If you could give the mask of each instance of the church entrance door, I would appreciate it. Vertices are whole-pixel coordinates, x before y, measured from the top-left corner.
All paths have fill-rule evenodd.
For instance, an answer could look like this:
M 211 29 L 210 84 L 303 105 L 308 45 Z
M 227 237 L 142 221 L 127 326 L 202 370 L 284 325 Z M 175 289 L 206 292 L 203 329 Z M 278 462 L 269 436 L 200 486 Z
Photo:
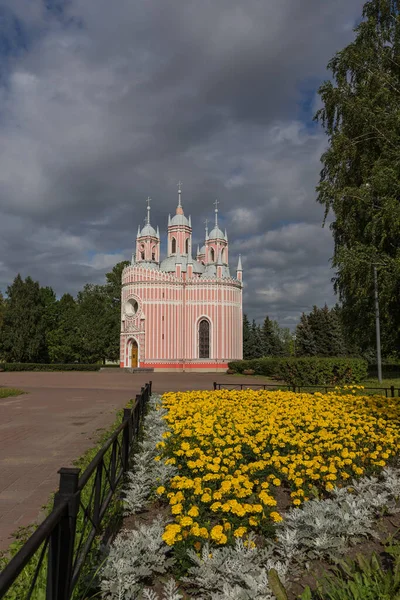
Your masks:
M 137 342 L 134 340 L 133 339 L 131 346 L 131 366 L 132 368 L 136 368 L 138 365 L 138 349 Z

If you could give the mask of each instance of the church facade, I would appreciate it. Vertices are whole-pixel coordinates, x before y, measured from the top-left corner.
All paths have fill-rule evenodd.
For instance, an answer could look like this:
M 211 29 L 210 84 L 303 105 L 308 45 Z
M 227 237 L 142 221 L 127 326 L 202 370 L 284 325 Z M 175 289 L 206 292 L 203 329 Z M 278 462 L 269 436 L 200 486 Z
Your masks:
M 192 249 L 192 233 L 191 218 L 186 218 L 182 207 L 181 188 L 179 184 L 177 213 L 168 219 L 167 256 L 162 261 L 160 255 L 160 233 L 150 224 L 150 207 L 148 202 L 146 223 L 143 228 L 139 227 L 131 263 L 123 270 L 122 277 L 120 363 L 121 368 L 151 368 L 157 371 L 216 371 L 225 371 L 230 360 L 242 359 L 242 266 L 239 258 L 235 276 L 231 276 L 229 266 L 229 248 L 227 233 L 222 231 L 218 224 L 218 210 L 216 202 L 214 227 L 209 234 L 206 226 L 205 242 L 194 260 Z

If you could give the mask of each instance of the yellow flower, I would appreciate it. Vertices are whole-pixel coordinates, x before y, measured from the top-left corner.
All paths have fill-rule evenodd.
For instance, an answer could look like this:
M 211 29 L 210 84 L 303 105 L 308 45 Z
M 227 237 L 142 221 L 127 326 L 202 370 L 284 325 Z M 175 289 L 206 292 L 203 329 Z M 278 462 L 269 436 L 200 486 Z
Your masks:
M 281 515 L 278 512 L 274 511 L 270 513 L 270 516 L 274 522 L 281 522 L 283 519 Z
M 188 512 L 188 515 L 192 517 L 197 517 L 199 514 L 199 508 L 196 506 L 192 506 Z
M 242 527 L 237 528 L 233 533 L 235 537 L 243 537 L 247 530 L 247 528 L 242 526 Z
M 156 493 L 159 495 L 161 495 L 165 493 L 165 488 L 164 486 L 160 486 L 156 489 Z
M 185 516 L 181 518 L 180 523 L 181 526 L 189 526 L 193 524 L 193 519 L 189 516 Z

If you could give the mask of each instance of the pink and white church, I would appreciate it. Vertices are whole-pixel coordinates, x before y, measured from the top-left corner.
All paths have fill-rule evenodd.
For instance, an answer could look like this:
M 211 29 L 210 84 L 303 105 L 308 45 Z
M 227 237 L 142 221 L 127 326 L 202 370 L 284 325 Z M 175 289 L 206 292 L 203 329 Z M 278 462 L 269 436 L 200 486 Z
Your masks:
M 122 272 L 120 363 L 121 368 L 148 368 L 157 371 L 205 371 L 224 372 L 230 360 L 242 359 L 242 266 L 239 258 L 235 277 L 230 274 L 228 257 L 229 249 L 227 232 L 220 229 L 218 222 L 218 202 L 215 203 L 215 225 L 209 233 L 206 225 L 205 242 L 201 249 L 197 248 L 196 259 L 192 255 L 192 234 L 191 217 L 185 217 L 182 205 L 182 191 L 179 183 L 177 213 L 168 219 L 167 257 L 161 260 L 160 254 L 160 233 L 150 223 L 150 198 L 148 202 L 146 223 L 143 228 L 138 228 L 135 251 L 131 263 Z

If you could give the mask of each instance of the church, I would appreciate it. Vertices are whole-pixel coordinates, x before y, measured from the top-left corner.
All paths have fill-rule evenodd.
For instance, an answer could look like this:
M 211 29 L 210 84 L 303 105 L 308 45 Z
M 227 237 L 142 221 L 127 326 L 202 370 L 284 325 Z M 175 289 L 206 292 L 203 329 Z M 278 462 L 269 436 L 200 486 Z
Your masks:
M 183 210 L 181 184 L 178 184 L 178 202 L 175 215 L 168 218 L 167 255 L 162 261 L 160 254 L 160 232 L 150 224 L 150 198 L 147 204 L 147 216 L 143 229 L 139 226 L 136 241 L 136 247 L 130 264 L 122 272 L 120 363 L 121 368 L 144 368 L 156 371 L 185 372 L 225 372 L 229 361 L 242 359 L 242 266 L 239 258 L 235 276 L 230 275 L 228 235 L 220 229 L 218 222 L 218 201 L 215 202 L 215 225 L 209 233 L 206 225 L 204 246 L 197 248 L 196 259 L 193 258 L 191 217 L 186 217 Z

